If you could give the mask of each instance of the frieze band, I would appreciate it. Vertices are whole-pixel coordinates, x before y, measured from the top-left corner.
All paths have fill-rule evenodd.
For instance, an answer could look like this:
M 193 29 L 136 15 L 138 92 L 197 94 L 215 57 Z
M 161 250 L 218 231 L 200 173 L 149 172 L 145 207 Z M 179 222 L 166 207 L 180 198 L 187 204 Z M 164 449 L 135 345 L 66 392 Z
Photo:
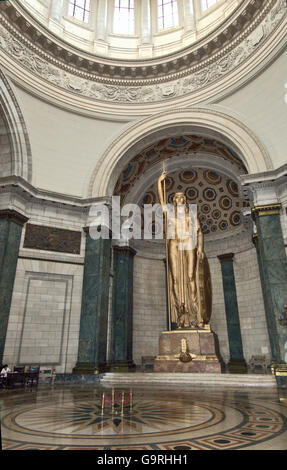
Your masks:
M 73 66 L 64 63 L 64 58 L 61 62 L 46 53 L 43 53 L 19 33 L 14 27 L 11 31 L 11 26 L 5 18 L 0 16 L 1 27 L 0 49 L 12 57 L 31 72 L 55 85 L 84 97 L 111 102 L 126 103 L 148 103 L 181 96 L 194 92 L 214 82 L 233 70 L 245 61 L 262 44 L 283 18 L 286 11 L 286 2 L 282 0 L 275 2 L 271 0 L 264 10 L 266 16 L 261 12 L 261 23 L 253 22 L 253 30 L 251 25 L 234 41 L 212 56 L 211 61 L 204 60 L 194 66 L 182 67 L 180 71 L 175 71 L 167 75 L 165 79 L 158 74 L 160 66 L 154 65 L 152 76 L 145 79 L 132 79 L 127 76 L 123 78 L 110 78 L 103 76 L 102 69 L 100 75 L 88 73 L 82 69 L 80 74 Z

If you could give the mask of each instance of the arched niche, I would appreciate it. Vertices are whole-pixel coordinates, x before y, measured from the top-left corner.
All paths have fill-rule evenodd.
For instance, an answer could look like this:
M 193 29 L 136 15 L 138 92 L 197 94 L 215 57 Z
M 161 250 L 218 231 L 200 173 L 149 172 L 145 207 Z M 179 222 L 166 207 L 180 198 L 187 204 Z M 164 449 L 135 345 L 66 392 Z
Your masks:
M 241 122 L 233 117 L 213 109 L 201 107 L 189 109 L 174 109 L 167 113 L 161 113 L 137 122 L 130 127 L 113 141 L 106 150 L 99 161 L 91 177 L 89 189 L 89 196 L 94 197 L 112 196 L 119 176 L 131 158 L 144 148 L 162 138 L 182 135 L 186 133 L 194 133 L 208 137 L 216 138 L 227 145 L 236 152 L 244 164 L 249 174 L 267 171 L 273 168 L 270 157 L 266 149 L 253 132 Z
M 0 136 L 1 140 L 0 151 L 0 177 L 5 177 L 13 175 L 21 177 L 30 183 L 32 179 L 32 163 L 31 150 L 28 135 L 23 116 L 13 91 L 8 81 L 2 71 L 0 71 Z

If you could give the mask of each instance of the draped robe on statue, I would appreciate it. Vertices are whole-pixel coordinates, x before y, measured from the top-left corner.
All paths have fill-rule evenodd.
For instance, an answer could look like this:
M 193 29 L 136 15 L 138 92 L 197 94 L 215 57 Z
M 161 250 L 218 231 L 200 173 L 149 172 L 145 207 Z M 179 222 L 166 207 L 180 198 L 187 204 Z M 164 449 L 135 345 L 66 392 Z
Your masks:
M 199 220 L 189 212 L 189 207 L 186 202 L 186 196 L 182 193 L 175 193 L 172 211 L 165 201 L 165 196 L 162 190 L 162 182 L 167 177 L 164 171 L 158 182 L 158 189 L 159 197 L 165 216 L 166 255 L 167 263 L 168 298 L 170 325 L 171 329 L 180 328 L 194 328 L 203 327 L 210 322 L 212 306 L 212 296 L 211 279 L 208 261 L 204 251 L 203 235 Z
M 210 322 L 212 303 L 212 295 L 211 280 L 208 260 L 203 250 L 199 251 L 199 245 L 203 236 L 199 221 L 195 221 L 196 226 L 194 231 L 186 227 L 187 231 L 191 232 L 188 238 L 181 238 L 179 231 L 173 226 L 177 223 L 167 210 L 167 233 L 172 230 L 175 230 L 175 238 L 167 240 L 166 246 L 168 263 L 167 262 L 169 308 L 172 325 L 178 328 L 195 327 L 202 327 Z M 189 218 L 189 224 L 193 220 Z

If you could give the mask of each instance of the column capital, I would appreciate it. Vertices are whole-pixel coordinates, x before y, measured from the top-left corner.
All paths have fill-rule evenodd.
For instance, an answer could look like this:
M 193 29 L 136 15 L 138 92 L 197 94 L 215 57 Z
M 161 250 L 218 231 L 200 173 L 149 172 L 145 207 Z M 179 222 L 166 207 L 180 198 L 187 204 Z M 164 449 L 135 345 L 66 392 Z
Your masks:
M 221 263 L 224 262 L 229 261 L 233 261 L 234 257 L 234 253 L 226 253 L 228 254 L 223 254 L 218 256 L 218 258 Z
M 97 230 L 99 233 L 103 227 L 100 224 L 98 227 L 94 226 L 88 226 L 83 227 L 83 230 L 86 236 L 88 236 L 90 235 L 90 231 L 91 227 L 94 229 L 92 230 Z M 107 230 L 109 234 L 109 238 L 107 239 L 112 239 L 112 231 L 107 227 L 105 227 Z
M 12 221 L 22 226 L 30 219 L 28 218 L 22 214 L 14 210 L 10 209 L 3 209 L 5 210 L 0 210 L 0 219 L 7 219 Z
M 124 246 L 114 245 L 113 249 L 114 251 L 115 252 L 121 254 L 127 254 L 131 256 L 135 256 L 137 252 L 132 247 L 128 246 Z
M 282 207 L 281 203 L 273 203 L 275 204 L 262 205 L 253 207 L 252 210 L 252 216 L 256 218 L 257 217 L 271 215 L 275 215 L 279 214 Z

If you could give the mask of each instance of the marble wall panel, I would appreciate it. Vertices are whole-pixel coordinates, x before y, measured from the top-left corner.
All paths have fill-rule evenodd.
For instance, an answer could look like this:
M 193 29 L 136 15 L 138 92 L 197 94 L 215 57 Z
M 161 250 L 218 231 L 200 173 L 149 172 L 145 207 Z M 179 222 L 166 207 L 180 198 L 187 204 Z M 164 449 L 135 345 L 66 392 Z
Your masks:
M 68 264 L 49 261 L 21 258 L 18 262 L 4 352 L 4 360 L 12 367 L 17 364 L 38 364 L 44 366 L 55 365 L 57 373 L 67 373 L 71 372 L 77 360 L 79 336 L 83 271 L 83 266 L 79 264 Z

